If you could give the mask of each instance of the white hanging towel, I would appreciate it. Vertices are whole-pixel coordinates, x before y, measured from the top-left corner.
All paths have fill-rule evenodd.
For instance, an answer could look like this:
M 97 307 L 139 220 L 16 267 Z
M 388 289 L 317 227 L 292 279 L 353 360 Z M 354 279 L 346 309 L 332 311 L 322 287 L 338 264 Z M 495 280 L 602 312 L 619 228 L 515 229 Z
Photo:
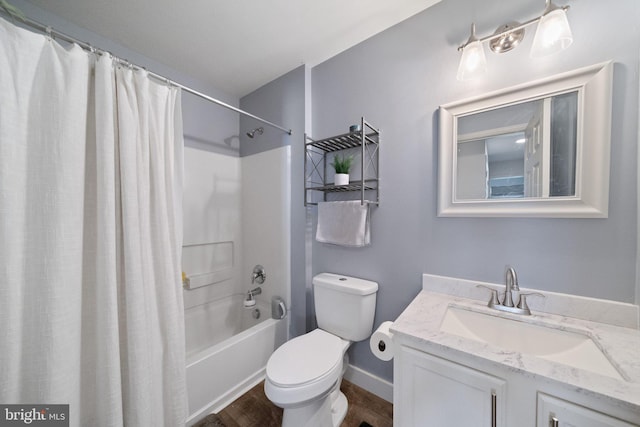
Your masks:
M 368 202 L 362 205 L 360 201 L 337 201 L 333 202 L 318 202 L 318 223 L 317 227 L 316 240 L 320 242 L 353 247 L 362 247 L 370 244 L 370 211 Z

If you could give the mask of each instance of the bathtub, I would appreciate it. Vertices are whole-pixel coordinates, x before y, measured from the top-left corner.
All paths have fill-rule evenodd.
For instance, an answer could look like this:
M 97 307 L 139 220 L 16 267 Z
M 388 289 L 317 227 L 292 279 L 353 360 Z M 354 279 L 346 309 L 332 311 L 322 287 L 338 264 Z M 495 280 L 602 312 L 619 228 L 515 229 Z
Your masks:
M 258 300 L 256 306 L 250 309 L 245 309 L 242 304 L 244 295 L 235 295 L 188 309 L 185 313 L 185 328 L 187 359 L 186 374 L 189 415 L 186 425 L 190 426 L 211 412 L 217 412 L 263 379 L 267 360 L 276 348 L 287 340 L 287 319 L 279 320 L 271 319 L 271 304 Z M 254 318 L 254 309 L 259 309 L 260 315 L 259 319 Z

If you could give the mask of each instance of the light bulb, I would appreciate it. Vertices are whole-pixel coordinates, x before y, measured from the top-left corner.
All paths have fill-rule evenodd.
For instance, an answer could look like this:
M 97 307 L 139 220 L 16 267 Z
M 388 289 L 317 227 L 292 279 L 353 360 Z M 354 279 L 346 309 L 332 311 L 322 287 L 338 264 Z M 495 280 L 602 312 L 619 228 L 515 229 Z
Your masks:
M 551 11 L 543 15 L 540 19 L 535 35 L 530 55 L 533 58 L 549 55 L 565 49 L 570 46 L 573 40 L 571 31 L 565 11 L 560 8 Z
M 486 71 L 486 60 L 484 50 L 481 42 L 476 40 L 468 44 L 464 47 L 457 74 L 457 80 L 465 80 L 477 77 L 485 73 Z

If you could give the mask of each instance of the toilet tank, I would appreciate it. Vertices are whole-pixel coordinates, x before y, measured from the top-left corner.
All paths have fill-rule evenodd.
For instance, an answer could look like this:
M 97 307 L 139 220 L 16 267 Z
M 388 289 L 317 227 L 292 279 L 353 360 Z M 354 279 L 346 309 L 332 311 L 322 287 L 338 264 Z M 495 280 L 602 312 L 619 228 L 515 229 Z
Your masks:
M 345 339 L 352 341 L 361 341 L 369 338 L 372 332 L 375 312 L 378 283 L 362 279 L 329 273 L 322 273 L 313 278 L 315 309 L 317 322 L 319 328 Z

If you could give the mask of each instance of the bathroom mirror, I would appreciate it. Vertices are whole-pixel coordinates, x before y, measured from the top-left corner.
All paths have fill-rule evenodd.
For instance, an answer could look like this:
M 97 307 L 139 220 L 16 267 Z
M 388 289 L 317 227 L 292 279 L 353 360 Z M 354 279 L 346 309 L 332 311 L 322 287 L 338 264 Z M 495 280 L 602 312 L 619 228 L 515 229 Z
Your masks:
M 608 215 L 612 64 L 604 63 L 440 107 L 438 215 L 470 217 L 561 217 L 602 218 Z

